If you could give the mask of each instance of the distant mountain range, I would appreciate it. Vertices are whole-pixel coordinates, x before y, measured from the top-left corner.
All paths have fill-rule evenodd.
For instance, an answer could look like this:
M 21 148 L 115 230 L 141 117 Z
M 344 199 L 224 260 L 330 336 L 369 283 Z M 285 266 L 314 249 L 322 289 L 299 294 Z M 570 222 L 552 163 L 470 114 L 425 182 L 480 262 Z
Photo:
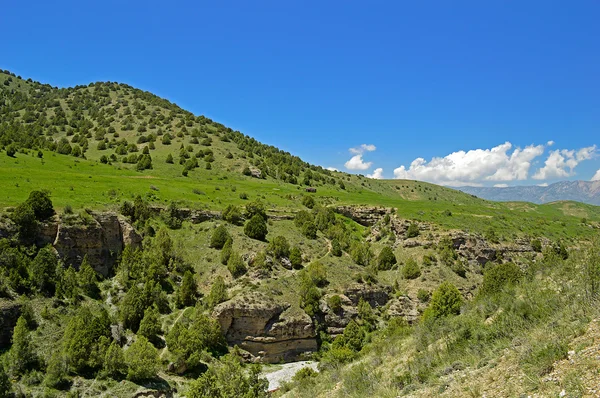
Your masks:
M 457 189 L 466 193 L 471 194 L 484 199 L 496 201 L 525 201 L 540 204 L 564 200 L 575 201 L 600 206 L 600 181 L 562 181 L 545 187 L 541 186 L 521 186 L 501 188 L 493 187 L 458 187 Z

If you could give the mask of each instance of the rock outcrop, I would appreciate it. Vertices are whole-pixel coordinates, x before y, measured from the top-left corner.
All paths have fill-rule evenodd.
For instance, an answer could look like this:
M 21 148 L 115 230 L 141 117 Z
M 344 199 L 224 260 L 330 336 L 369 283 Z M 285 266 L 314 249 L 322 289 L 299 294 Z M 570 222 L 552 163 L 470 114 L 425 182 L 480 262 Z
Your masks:
M 328 335 L 336 336 L 343 333 L 344 330 L 350 321 L 358 316 L 358 311 L 349 298 L 344 295 L 339 295 L 342 304 L 340 309 L 334 312 L 327 304 L 329 295 L 323 298 L 320 303 L 320 310 L 325 314 L 324 321 Z
M 351 301 L 354 306 L 358 305 L 361 298 L 370 304 L 373 308 L 385 305 L 389 301 L 390 288 L 386 286 L 368 285 L 357 284 L 346 289 L 345 296 Z
M 11 343 L 12 336 L 13 330 L 21 313 L 21 304 L 12 301 L 6 300 L 0 300 L 0 349 L 4 349 L 9 347 Z
M 91 266 L 98 272 L 105 276 L 109 273 L 116 261 L 120 252 L 128 245 L 135 247 L 141 245 L 141 237 L 127 221 L 116 214 L 117 213 L 90 213 L 91 217 L 84 222 L 70 223 L 60 221 L 57 225 L 56 236 L 52 244 L 59 256 L 66 263 L 78 268 L 81 264 L 86 255 Z
M 401 296 L 390 301 L 387 312 L 390 317 L 402 317 L 410 324 L 414 323 L 418 318 L 420 314 L 416 303 L 407 296 Z
M 259 362 L 274 363 L 284 361 L 292 361 L 298 359 L 301 354 L 317 351 L 316 333 L 311 318 L 304 313 L 293 316 L 289 316 L 286 312 L 289 308 L 289 304 L 279 304 L 266 297 L 254 295 L 236 298 L 218 305 L 213 313 L 220 323 L 223 334 L 230 345 L 236 345 L 252 354 Z
M 375 224 L 383 218 L 386 214 L 390 214 L 392 210 L 387 208 L 370 206 L 339 206 L 334 209 L 334 211 L 347 217 L 364 226 L 371 226 Z

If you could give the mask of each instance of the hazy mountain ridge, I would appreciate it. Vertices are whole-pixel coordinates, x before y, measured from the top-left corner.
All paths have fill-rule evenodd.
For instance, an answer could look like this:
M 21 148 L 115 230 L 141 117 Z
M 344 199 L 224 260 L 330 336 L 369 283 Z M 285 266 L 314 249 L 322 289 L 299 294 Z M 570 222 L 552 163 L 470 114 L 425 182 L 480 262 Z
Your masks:
M 600 205 L 600 181 L 562 181 L 550 185 L 546 187 L 540 186 L 523 186 L 502 188 L 492 187 L 459 187 L 457 189 L 463 192 L 474 195 L 484 199 L 496 201 L 524 201 L 539 204 L 568 200 L 571 201 L 576 201 L 593 205 Z

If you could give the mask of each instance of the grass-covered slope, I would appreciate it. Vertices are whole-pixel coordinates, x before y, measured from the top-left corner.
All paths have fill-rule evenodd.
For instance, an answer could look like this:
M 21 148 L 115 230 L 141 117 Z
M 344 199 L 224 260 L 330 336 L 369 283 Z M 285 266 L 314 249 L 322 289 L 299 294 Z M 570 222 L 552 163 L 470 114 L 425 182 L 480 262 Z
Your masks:
M 600 221 L 599 208 L 571 202 L 545 205 L 488 202 L 457 191 L 421 182 L 400 180 L 382 181 L 327 170 L 307 164 L 297 157 L 266 145 L 202 116 L 196 116 L 163 99 L 126 85 L 109 82 L 60 89 L 20 78 L 8 72 L 0 73 L 0 147 L 13 156 L 0 156 L 0 183 L 3 188 L 0 206 L 13 206 L 25 200 L 32 189 L 49 190 L 57 207 L 68 205 L 77 208 L 107 209 L 140 195 L 160 205 L 175 201 L 181 206 L 220 210 L 228 204 L 243 204 L 245 195 L 251 200 L 260 197 L 272 208 L 299 209 L 298 198 L 307 186 L 317 187 L 316 196 L 324 203 L 333 205 L 358 204 L 396 208 L 400 217 L 436 223 L 446 228 L 458 228 L 484 233 L 491 227 L 506 237 L 534 235 L 540 231 L 555 239 L 590 233 L 590 229 L 582 219 L 592 223 Z M 248 172 L 260 172 L 261 178 L 249 177 Z M 147 150 L 150 163 L 142 153 Z M 169 156 L 174 163 L 166 163 Z

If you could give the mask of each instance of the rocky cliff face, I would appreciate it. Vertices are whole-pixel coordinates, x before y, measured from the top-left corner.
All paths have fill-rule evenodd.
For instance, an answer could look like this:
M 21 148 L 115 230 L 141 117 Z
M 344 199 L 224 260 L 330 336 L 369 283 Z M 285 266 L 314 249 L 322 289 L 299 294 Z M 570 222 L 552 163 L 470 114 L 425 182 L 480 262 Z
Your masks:
M 391 214 L 392 210 L 387 208 L 370 206 L 338 206 L 334 211 L 351 219 L 364 226 L 371 226 L 375 224 L 383 218 L 387 214 Z
M 294 360 L 304 353 L 317 351 L 316 335 L 311 318 L 304 313 L 291 317 L 286 312 L 290 304 L 275 303 L 269 298 L 258 296 L 239 297 L 219 305 L 215 309 L 213 314 L 219 321 L 222 331 L 230 345 L 236 345 L 252 354 L 257 361 L 269 363 Z
M 12 336 L 13 330 L 21 313 L 21 304 L 16 303 L 12 301 L 4 300 L 0 300 L 0 349 L 4 349 L 9 347 L 11 343 Z
M 136 247 L 141 245 L 142 238 L 126 220 L 114 213 L 91 213 L 92 218 L 85 223 L 70 224 L 62 222 L 57 223 L 55 239 L 52 244 L 63 261 L 76 267 L 80 265 L 86 255 L 93 268 L 103 275 L 107 275 L 114 265 L 120 252 L 128 245 Z M 48 231 L 52 231 L 48 226 Z
M 43 223 L 39 223 L 35 242 L 37 246 L 53 245 L 60 259 L 66 264 L 78 268 L 85 256 L 95 270 L 105 276 L 110 272 L 122 250 L 127 246 L 141 247 L 142 238 L 128 222 L 125 218 L 115 213 L 109 212 L 105 213 L 92 213 L 84 221 L 78 216 L 65 216 L 61 219 L 57 216 Z M 1 219 L 0 224 L 0 238 L 13 236 L 17 233 L 14 224 L 9 219 Z

